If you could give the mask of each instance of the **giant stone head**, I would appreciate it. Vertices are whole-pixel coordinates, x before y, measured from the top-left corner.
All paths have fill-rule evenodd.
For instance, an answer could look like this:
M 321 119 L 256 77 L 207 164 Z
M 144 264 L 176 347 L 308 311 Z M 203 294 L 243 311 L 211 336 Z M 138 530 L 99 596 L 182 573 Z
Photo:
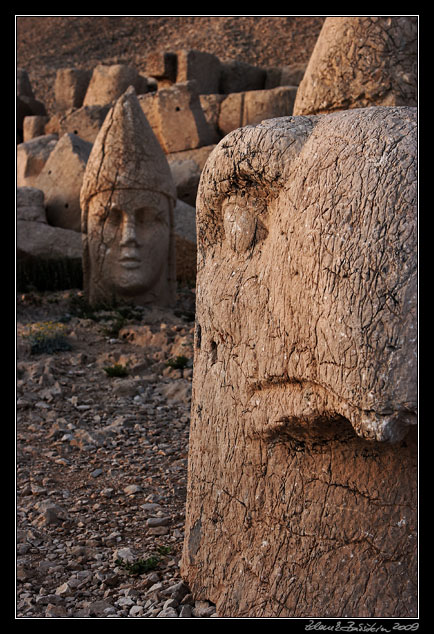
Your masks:
M 173 301 L 175 279 L 174 260 L 173 213 L 176 192 L 167 160 L 143 112 L 132 87 L 120 97 L 108 114 L 94 144 L 85 172 L 81 194 L 82 218 L 82 227 L 84 239 L 84 286 L 91 304 L 119 299 L 139 304 L 155 303 L 168 304 Z
M 374 107 L 331 114 L 274 119 L 233 131 L 216 146 L 202 173 L 197 202 L 198 256 L 196 328 L 186 525 L 182 572 L 196 596 L 216 602 L 219 616 L 408 616 L 415 613 L 415 544 L 417 487 L 414 432 L 417 412 L 416 305 L 416 154 L 416 108 Z

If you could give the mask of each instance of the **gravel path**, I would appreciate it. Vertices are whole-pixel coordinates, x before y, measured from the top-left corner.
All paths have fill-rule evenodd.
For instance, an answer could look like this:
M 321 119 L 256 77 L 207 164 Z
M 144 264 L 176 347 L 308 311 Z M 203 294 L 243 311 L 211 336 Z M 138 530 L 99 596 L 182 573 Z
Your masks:
M 19 296 L 17 302 L 17 575 L 17 618 L 144 618 L 199 618 L 216 616 L 214 606 L 206 601 L 196 603 L 180 577 L 178 563 L 182 550 L 192 369 L 194 292 L 185 288 L 179 295 L 175 311 L 138 310 L 132 311 L 99 311 L 90 317 L 82 312 L 81 292 L 31 293 Z M 62 331 L 60 340 L 71 348 L 38 353 L 30 328 L 41 333 Z M 172 368 L 167 362 L 181 356 L 189 360 L 184 369 Z M 127 367 L 126 377 L 109 376 L 107 369 L 116 366 Z M 47 343 L 46 333 L 36 341 Z

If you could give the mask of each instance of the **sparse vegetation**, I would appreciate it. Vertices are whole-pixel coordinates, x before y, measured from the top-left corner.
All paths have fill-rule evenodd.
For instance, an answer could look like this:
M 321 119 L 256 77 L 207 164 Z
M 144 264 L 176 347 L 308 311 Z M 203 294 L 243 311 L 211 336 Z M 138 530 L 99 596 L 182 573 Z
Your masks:
M 189 361 L 190 360 L 186 357 L 182 355 L 173 358 L 168 361 L 167 360 L 166 366 L 170 367 L 174 369 L 181 369 L 181 373 L 183 376 L 183 372 Z
M 171 550 L 172 550 L 170 546 L 161 546 L 156 550 L 158 552 L 145 559 L 140 558 L 133 562 L 129 562 L 119 559 L 115 560 L 116 565 L 126 570 L 130 575 L 137 576 L 149 572 L 155 569 L 166 555 L 170 554 Z
M 60 351 L 71 350 L 71 345 L 67 339 L 65 324 L 52 321 L 46 321 L 44 322 L 37 322 L 29 325 L 23 333 L 23 337 L 30 342 L 31 350 L 31 354 L 39 354 L 46 353 L 51 354 Z
M 119 364 L 113 364 L 115 365 L 111 366 L 104 367 L 104 370 L 109 377 L 124 377 L 128 375 L 128 369 L 126 366 Z

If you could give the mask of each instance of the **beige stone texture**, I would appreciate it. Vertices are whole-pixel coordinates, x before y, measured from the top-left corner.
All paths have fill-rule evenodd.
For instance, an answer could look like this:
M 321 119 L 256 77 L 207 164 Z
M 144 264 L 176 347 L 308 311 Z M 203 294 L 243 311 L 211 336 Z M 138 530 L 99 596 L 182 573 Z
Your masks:
M 36 137 L 45 135 L 45 127 L 49 120 L 49 116 L 33 115 L 24 117 L 23 124 L 23 142 L 28 141 Z
M 297 94 L 294 109 L 294 115 L 318 114 L 353 108 L 380 105 L 417 106 L 418 30 L 418 16 L 393 16 L 361 17 L 347 16 L 345 17 L 327 17 L 324 23 Z
M 195 149 L 172 153 L 167 155 L 168 160 L 172 175 L 177 191 L 177 197 L 184 202 L 191 206 L 195 207 L 198 187 L 199 185 L 200 175 L 209 155 L 216 145 L 214 144 Z
M 82 243 L 80 234 L 71 230 L 51 226 L 39 220 L 29 220 L 19 219 L 17 222 L 17 259 L 21 262 L 29 260 L 32 261 L 41 260 L 45 261 L 50 260 L 63 260 L 68 259 L 80 262 L 82 257 Z
M 227 96 L 220 104 L 217 127 L 221 135 L 223 136 L 240 127 L 248 125 L 255 125 L 265 119 L 292 115 L 294 103 L 297 91 L 297 87 L 293 86 L 279 86 L 274 88 L 233 93 Z
M 58 141 L 58 136 L 54 134 L 43 135 L 17 145 L 17 172 L 16 176 L 17 182 L 17 187 L 34 187 L 38 177 L 50 155 Z
M 44 195 L 42 191 L 33 187 L 24 186 L 22 187 L 17 187 L 16 199 L 17 215 L 17 220 L 23 220 L 47 223 L 45 211 L 44 199 Z
M 140 305 L 152 303 L 166 305 L 174 301 L 176 288 L 173 222 L 173 211 L 176 200 L 176 190 L 167 160 L 141 108 L 133 88 L 129 88 L 116 102 L 109 112 L 95 142 L 87 165 L 80 197 L 82 212 L 84 289 L 89 302 L 95 304 L 121 299 Z
M 167 80 L 172 83 L 176 83 L 177 67 L 177 53 L 166 51 L 163 52 L 159 51 L 154 51 L 146 57 L 146 74 L 160 81 L 163 80 Z
M 72 108 L 79 108 L 83 105 L 83 101 L 92 75 L 91 71 L 73 68 L 62 68 L 57 71 L 54 85 L 55 103 L 56 110 L 60 112 L 65 112 Z
M 44 192 L 48 223 L 54 226 L 81 232 L 80 192 L 84 173 L 92 145 L 73 134 L 64 134 L 57 142 L 40 173 L 35 180 L 35 186 Z
M 306 68 L 306 64 L 295 64 L 268 68 L 266 70 L 267 73 L 264 88 L 264 89 L 268 89 L 286 85 L 293 86 L 298 86 L 303 78 Z
M 220 83 L 219 92 L 226 94 L 264 89 L 267 74 L 266 70 L 240 60 L 231 60 L 226 62 L 221 63 Z
M 181 283 L 194 283 L 196 279 L 196 266 L 197 262 L 196 253 L 197 248 L 196 229 L 196 211 L 194 207 L 181 200 L 177 200 L 174 212 L 174 229 L 176 252 L 176 268 L 177 280 Z
M 228 95 L 225 100 L 221 102 L 218 120 L 218 127 L 223 137 L 232 131 L 243 126 L 244 100 L 245 96 L 245 92 L 237 92 Z
M 177 51 L 177 68 L 176 83 L 183 83 L 192 80 L 196 81 L 197 87 L 198 94 L 210 94 L 219 92 L 221 65 L 220 59 L 211 53 L 190 49 L 182 49 Z
M 213 131 L 217 142 L 221 139 L 221 134 L 218 125 L 221 103 L 226 99 L 227 95 L 219 94 L 206 94 L 199 96 L 200 103 L 206 120 L 208 124 Z
M 133 86 L 138 94 L 146 92 L 147 88 L 145 78 L 141 76 L 135 68 L 124 64 L 107 65 L 99 64 L 94 69 L 83 101 L 83 105 L 88 106 L 112 104 L 117 99 L 126 91 L 129 86 Z
M 191 81 L 177 83 L 170 87 L 160 89 L 155 93 L 150 93 L 140 96 L 139 103 L 155 134 L 161 146 L 166 154 L 196 148 L 214 143 L 215 139 L 213 132 L 206 120 L 199 99 L 196 82 Z
M 266 119 L 292 115 L 295 98 L 297 90 L 297 86 L 280 86 L 275 88 L 266 90 L 258 90 L 246 92 L 244 97 L 243 118 L 242 126 L 249 125 L 254 125 Z
M 83 106 L 77 109 L 71 109 L 58 119 L 58 123 L 57 128 L 60 135 L 71 133 L 77 135 L 82 139 L 93 144 L 100 129 L 110 108 L 109 106 Z
M 417 113 L 414 107 L 374 107 L 318 116 L 283 117 L 233 131 L 216 146 L 202 173 L 197 202 L 198 253 L 196 323 L 185 538 L 180 571 L 196 599 L 215 602 L 219 617 L 405 618 L 417 616 L 417 335 L 416 308 L 417 255 L 416 204 Z

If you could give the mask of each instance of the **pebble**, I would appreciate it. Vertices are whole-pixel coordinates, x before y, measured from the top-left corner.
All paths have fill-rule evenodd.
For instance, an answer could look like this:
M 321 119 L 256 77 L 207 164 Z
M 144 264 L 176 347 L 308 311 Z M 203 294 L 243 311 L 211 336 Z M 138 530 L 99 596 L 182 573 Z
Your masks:
M 39 358 L 19 349 L 20 379 L 17 384 L 17 594 L 17 618 L 208 618 L 215 608 L 210 604 L 201 610 L 180 575 L 179 560 L 182 552 L 190 410 L 188 381 L 169 372 L 162 378 L 166 360 L 173 357 L 171 348 L 182 336 L 189 343 L 185 348 L 187 356 L 193 357 L 193 324 L 165 311 L 165 318 L 152 316 L 163 342 L 153 364 L 152 353 L 123 339 L 116 340 L 116 346 L 110 345 L 101 333 L 99 322 L 72 317 L 68 324 L 75 333 L 71 350 Z M 59 319 L 50 311 L 62 309 L 63 293 L 46 294 L 36 308 L 24 306 L 24 319 L 17 310 L 18 323 Z M 115 391 L 103 368 L 111 363 L 128 363 L 137 370 L 127 385 L 120 378 Z M 146 561 L 153 557 L 158 560 L 155 569 L 132 575 L 133 564 Z M 160 330 L 160 323 L 169 325 Z

